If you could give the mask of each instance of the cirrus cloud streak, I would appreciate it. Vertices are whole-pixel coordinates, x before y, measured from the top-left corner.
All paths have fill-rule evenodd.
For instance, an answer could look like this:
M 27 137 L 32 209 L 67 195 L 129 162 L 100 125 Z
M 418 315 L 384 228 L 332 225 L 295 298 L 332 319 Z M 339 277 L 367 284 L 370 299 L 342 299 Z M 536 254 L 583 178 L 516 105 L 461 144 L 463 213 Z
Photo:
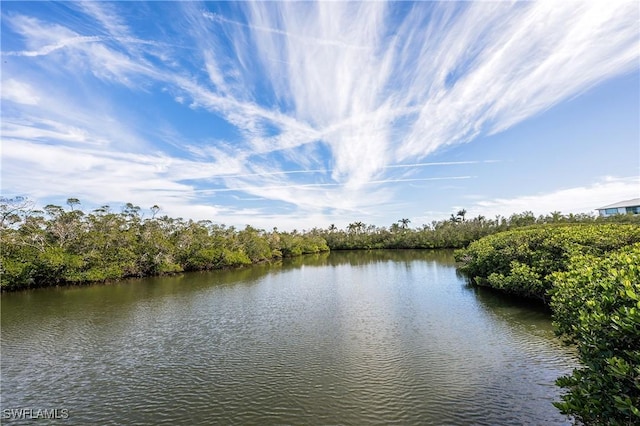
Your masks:
M 442 149 L 506 130 L 604 81 L 637 70 L 639 62 L 637 5 L 633 2 L 565 2 L 417 2 L 244 2 L 228 5 L 191 2 L 143 5 L 157 16 L 172 16 L 143 28 L 136 24 L 136 4 L 91 2 L 57 5 L 59 13 L 47 16 L 5 6 L 3 18 L 3 58 L 8 59 L 2 74 L 3 189 L 44 198 L 67 194 L 98 201 L 101 197 L 113 200 L 193 206 L 195 211 L 234 211 L 219 195 L 226 192 L 242 192 L 257 203 L 264 199 L 299 216 L 352 214 L 373 215 L 383 204 L 395 202 L 400 184 L 468 178 L 476 172 L 458 168 L 489 164 L 488 160 L 424 161 Z M 148 98 L 166 105 L 168 113 L 149 117 L 136 103 Z M 194 136 L 187 125 L 171 116 L 178 113 L 215 130 Z M 478 210 L 510 206 L 517 210 L 518 202 L 494 200 L 492 205 L 477 205 Z M 244 215 L 267 213 L 267 205 L 251 209 L 235 206 Z M 437 173 L 431 166 L 458 167 L 452 173 Z

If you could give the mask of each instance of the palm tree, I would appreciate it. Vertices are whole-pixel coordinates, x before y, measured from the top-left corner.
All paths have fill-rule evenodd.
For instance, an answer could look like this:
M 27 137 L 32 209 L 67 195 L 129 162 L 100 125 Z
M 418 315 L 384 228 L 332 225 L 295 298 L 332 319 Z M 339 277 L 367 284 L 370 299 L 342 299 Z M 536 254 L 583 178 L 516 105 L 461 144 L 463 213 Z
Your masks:
M 484 224 L 486 220 L 485 216 L 481 215 L 478 215 L 474 220 L 479 223 Z
M 462 222 L 466 221 L 465 220 L 465 216 L 467 212 L 465 209 L 462 209 L 457 212 L 457 216 L 459 216 L 460 217 Z
M 398 223 L 402 224 L 400 225 L 402 229 L 406 229 L 411 221 L 407 218 L 403 218 L 399 220 L 398 219 Z
M 559 211 L 553 211 L 552 213 L 551 211 L 552 222 L 559 222 L 563 217 L 562 213 Z

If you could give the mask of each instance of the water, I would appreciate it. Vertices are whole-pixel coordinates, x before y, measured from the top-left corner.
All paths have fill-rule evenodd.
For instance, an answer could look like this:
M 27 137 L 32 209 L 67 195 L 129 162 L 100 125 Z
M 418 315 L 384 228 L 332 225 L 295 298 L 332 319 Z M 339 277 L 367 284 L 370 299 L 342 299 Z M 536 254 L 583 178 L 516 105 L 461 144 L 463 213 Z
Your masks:
M 417 424 L 452 425 L 571 424 L 551 404 L 560 394 L 553 381 L 576 365 L 573 352 L 554 337 L 547 311 L 467 286 L 456 271 L 450 251 L 383 251 L 334 253 L 244 269 L 125 281 L 108 285 L 47 289 L 2 295 L 1 372 L 1 409 L 68 410 L 68 419 L 50 422 L 61 424 Z M 33 420 L 13 422 L 2 410 L 3 424 L 33 424 Z

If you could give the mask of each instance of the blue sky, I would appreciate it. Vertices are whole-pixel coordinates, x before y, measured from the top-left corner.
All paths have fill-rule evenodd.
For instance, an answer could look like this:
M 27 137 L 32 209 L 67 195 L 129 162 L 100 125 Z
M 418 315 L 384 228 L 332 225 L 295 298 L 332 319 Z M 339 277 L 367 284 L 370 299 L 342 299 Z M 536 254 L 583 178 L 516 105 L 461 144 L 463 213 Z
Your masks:
M 128 201 L 145 209 L 157 203 L 168 216 L 210 220 L 227 225 L 308 229 L 359 221 L 385 227 L 401 218 L 410 218 L 413 227 L 446 217 L 460 209 L 490 217 L 529 210 L 537 214 L 590 212 L 603 205 L 640 196 L 640 9 L 637 2 L 374 2 L 60 2 L 2 2 L 2 147 L 2 196 L 27 196 L 39 204 L 63 204 L 68 197 L 78 197 L 86 211 L 108 203 L 115 211 Z

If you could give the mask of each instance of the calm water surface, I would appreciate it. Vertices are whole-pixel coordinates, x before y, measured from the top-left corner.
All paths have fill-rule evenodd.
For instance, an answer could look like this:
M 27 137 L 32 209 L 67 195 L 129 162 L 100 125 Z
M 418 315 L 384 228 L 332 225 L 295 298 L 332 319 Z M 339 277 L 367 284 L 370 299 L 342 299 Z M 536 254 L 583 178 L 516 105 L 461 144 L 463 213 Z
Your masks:
M 576 365 L 573 352 L 554 337 L 548 312 L 468 287 L 456 271 L 450 251 L 380 251 L 335 253 L 245 269 L 126 281 L 115 284 L 39 290 L 1 295 L 1 408 L 68 409 L 69 417 L 58 424 L 443 424 L 458 425 L 571 424 L 551 404 L 560 394 L 553 381 Z M 33 424 L 29 421 L 1 421 L 5 424 Z

